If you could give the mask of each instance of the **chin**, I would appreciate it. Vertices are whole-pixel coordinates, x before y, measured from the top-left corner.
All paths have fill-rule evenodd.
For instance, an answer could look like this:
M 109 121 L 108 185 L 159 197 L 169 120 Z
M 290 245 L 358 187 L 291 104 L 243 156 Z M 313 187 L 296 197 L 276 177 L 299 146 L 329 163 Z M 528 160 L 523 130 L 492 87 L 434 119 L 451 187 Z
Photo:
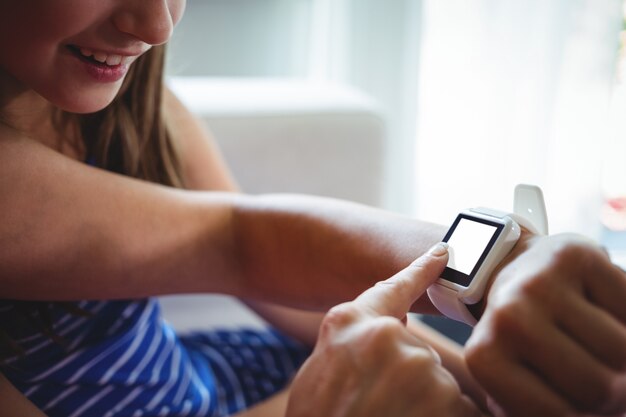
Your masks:
M 117 90 L 113 92 L 102 93 L 90 93 L 83 91 L 69 96 L 59 97 L 55 99 L 47 98 L 59 108 L 67 112 L 79 114 L 87 114 L 97 112 L 107 107 L 115 98 L 117 94 Z

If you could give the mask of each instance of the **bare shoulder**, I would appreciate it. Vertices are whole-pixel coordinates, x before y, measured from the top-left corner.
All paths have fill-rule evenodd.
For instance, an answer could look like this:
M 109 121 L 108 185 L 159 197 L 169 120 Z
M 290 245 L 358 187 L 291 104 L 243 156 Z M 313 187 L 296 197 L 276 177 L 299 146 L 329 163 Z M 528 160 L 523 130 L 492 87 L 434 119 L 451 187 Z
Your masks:
M 15 131 L 11 129 L 7 126 L 1 123 L 0 124 L 0 140 L 2 140 L 10 138 L 10 137 L 15 135 Z
M 16 416 L 29 417 L 45 417 L 45 414 L 35 406 L 22 394 L 0 373 L 0 417 L 12 417 Z
M 220 190 L 233 191 L 238 188 L 217 145 L 207 126 L 187 108 L 171 90 L 165 87 L 164 100 L 164 115 L 169 130 L 177 144 L 183 165 L 184 175 L 189 189 Z
M 6 192 L 2 187 L 14 185 L 19 178 L 23 178 L 31 172 L 28 170 L 29 164 L 34 164 L 36 160 L 38 164 L 46 164 L 49 162 L 47 158 L 52 152 L 43 145 L 25 136 L 21 133 L 6 126 L 0 125 L 0 196 L 6 196 Z
M 5 144 L 21 140 L 26 139 L 21 133 L 1 123 L 0 124 L 0 144 Z

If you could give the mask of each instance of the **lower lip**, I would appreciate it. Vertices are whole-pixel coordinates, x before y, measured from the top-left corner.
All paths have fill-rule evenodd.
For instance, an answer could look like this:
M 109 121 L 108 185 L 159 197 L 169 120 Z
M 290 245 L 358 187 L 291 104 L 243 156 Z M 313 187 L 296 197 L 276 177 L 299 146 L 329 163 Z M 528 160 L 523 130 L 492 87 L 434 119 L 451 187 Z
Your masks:
M 79 56 L 75 53 L 73 53 L 74 57 L 82 63 L 86 71 L 95 81 L 103 83 L 112 83 L 120 80 L 128 73 L 128 65 L 120 64 L 113 66 L 93 62 L 85 58 Z
M 82 61 L 84 64 L 89 75 L 93 77 L 97 82 L 107 83 L 116 82 L 122 79 L 126 74 L 128 70 L 128 67 L 124 65 L 108 66 L 104 66 Z

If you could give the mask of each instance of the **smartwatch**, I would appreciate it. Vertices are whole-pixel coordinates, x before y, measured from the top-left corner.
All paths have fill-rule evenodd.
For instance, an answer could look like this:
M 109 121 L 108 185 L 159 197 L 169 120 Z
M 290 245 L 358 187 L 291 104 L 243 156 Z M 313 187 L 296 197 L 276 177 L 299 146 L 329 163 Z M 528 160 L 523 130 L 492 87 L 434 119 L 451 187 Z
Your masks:
M 512 249 L 520 237 L 522 227 L 535 234 L 547 234 L 547 219 L 543 195 L 539 187 L 523 184 L 515 187 L 514 214 L 486 208 L 472 208 L 459 213 L 443 239 L 449 246 L 449 257 L 448 264 L 438 280 L 428 288 L 427 293 L 434 306 L 444 315 L 450 318 L 474 326 L 478 321 L 467 307 L 481 301 L 488 281 L 495 268 Z

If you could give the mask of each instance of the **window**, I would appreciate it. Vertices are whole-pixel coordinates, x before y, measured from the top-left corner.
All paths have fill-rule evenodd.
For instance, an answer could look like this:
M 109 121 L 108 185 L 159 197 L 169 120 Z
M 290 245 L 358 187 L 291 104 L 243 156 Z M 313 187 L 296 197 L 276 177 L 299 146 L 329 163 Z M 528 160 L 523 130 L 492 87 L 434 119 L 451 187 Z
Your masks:
M 416 177 L 418 188 L 417 213 L 419 217 L 448 224 L 460 208 L 482 204 L 506 210 L 512 208 L 512 191 L 515 183 L 535 183 L 544 189 L 552 232 L 575 231 L 597 237 L 600 231 L 599 213 L 602 202 L 601 174 L 606 152 L 608 104 L 613 78 L 619 30 L 621 26 L 621 0 L 546 1 L 542 0 L 514 1 L 448 1 L 426 0 L 424 8 L 424 40 L 420 72 Z

